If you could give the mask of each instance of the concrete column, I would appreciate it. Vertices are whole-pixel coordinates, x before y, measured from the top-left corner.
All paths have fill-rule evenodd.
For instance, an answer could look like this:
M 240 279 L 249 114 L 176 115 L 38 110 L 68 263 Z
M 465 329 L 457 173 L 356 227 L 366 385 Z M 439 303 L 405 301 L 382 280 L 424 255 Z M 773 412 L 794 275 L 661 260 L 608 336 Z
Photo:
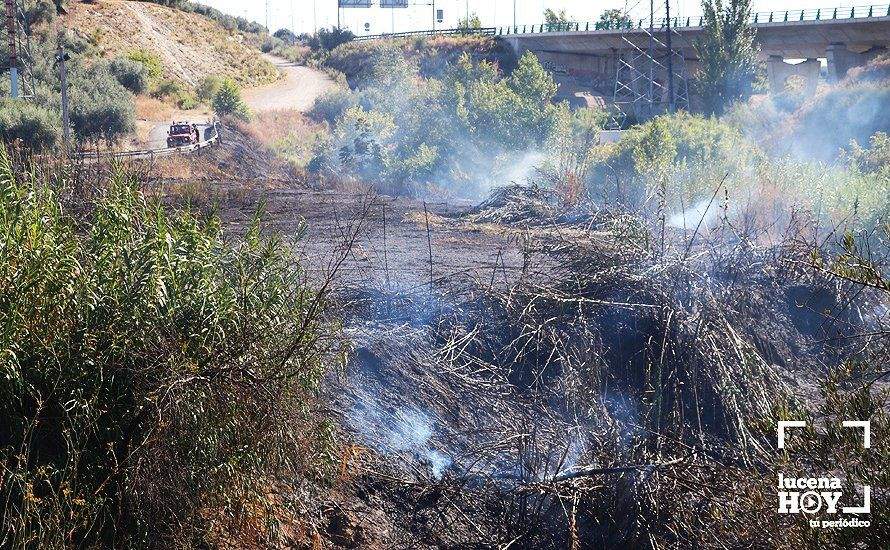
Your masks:
M 833 84 L 842 80 L 851 66 L 849 57 L 852 53 L 847 49 L 846 44 L 840 43 L 831 43 L 827 48 L 826 52 L 828 81 Z
M 767 62 L 767 73 L 771 93 L 776 94 L 782 93 L 786 90 L 790 77 L 800 77 L 803 81 L 803 85 L 806 95 L 811 96 L 815 93 L 820 78 L 821 64 L 817 59 L 810 59 L 796 64 L 786 63 L 781 56 L 771 55 Z
M 882 46 L 875 46 L 863 52 L 854 52 L 849 50 L 845 44 L 841 43 L 833 43 L 828 46 L 826 54 L 829 82 L 834 83 L 838 82 L 844 78 L 850 69 L 866 65 L 870 61 L 874 59 L 879 55 L 886 51 L 886 47 Z

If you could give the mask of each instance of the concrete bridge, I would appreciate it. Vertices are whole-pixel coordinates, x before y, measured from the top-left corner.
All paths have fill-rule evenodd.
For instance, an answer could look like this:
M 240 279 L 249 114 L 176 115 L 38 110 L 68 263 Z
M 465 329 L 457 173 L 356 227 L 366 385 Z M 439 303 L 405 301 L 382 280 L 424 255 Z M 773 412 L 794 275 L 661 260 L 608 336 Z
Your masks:
M 837 81 L 843 78 L 851 68 L 863 65 L 890 48 L 890 5 L 851 8 L 769 12 L 753 14 L 751 23 L 755 30 L 762 57 L 766 60 L 771 89 L 776 92 L 783 90 L 788 78 L 795 75 L 803 78 L 808 89 L 815 90 L 821 71 L 820 58 L 827 60 L 827 77 L 829 81 Z M 553 25 L 534 25 L 499 28 L 494 33 L 510 44 L 517 53 L 532 51 L 540 58 L 543 64 L 554 72 L 561 85 L 561 94 L 572 100 L 573 90 L 589 90 L 608 99 L 615 92 L 616 71 L 620 62 L 634 57 L 634 52 L 645 51 L 650 43 L 649 22 L 644 20 L 619 28 L 601 28 L 603 23 L 568 23 Z M 672 48 L 684 59 L 687 72 L 694 74 L 700 64 L 693 44 L 704 34 L 703 20 L 696 18 L 672 18 Z M 664 36 L 667 21 L 658 19 L 652 27 L 656 37 Z M 667 55 L 667 48 L 657 41 L 655 49 L 662 48 Z M 800 63 L 786 63 L 788 59 L 804 61 Z

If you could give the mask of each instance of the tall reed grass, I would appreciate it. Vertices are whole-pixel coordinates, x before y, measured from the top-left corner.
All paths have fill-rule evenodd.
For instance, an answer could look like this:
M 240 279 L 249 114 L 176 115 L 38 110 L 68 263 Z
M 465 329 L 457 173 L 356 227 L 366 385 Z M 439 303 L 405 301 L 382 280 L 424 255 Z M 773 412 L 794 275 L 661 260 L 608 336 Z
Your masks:
M 322 475 L 330 439 L 312 418 L 313 393 L 322 375 L 329 330 L 323 318 L 324 298 L 306 286 L 301 269 L 280 238 L 262 236 L 259 216 L 244 239 L 229 243 L 217 218 L 201 219 L 187 212 L 170 212 L 140 194 L 138 175 L 119 166 L 100 178 L 91 199 L 77 200 L 86 182 L 69 169 L 18 162 L 0 149 L 0 515 L 0 548 L 118 547 L 190 547 L 211 545 L 210 538 L 249 536 L 260 545 L 276 537 L 277 504 L 268 497 L 273 480 Z

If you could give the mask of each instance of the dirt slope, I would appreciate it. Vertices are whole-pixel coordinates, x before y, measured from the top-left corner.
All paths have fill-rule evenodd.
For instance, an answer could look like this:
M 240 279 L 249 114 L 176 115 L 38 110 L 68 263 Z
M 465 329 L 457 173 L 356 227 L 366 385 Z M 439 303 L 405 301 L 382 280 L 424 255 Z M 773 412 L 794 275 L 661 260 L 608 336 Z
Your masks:
M 159 56 L 164 66 L 164 76 L 194 87 L 205 77 L 211 75 L 230 76 L 246 87 L 268 84 L 279 79 L 279 71 L 256 50 L 244 44 L 240 34 L 227 31 L 215 22 L 200 15 L 188 13 L 151 3 L 113 0 L 101 0 L 91 4 L 71 3 L 67 24 L 91 43 L 105 56 L 112 57 L 140 49 L 151 51 Z

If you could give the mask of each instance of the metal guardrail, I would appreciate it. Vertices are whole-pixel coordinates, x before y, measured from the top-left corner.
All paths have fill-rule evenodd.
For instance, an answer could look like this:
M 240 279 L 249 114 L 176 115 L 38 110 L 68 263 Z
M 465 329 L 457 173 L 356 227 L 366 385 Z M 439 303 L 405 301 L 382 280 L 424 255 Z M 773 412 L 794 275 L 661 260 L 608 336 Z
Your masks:
M 72 155 L 75 158 L 82 160 L 98 160 L 101 158 L 112 159 L 129 159 L 148 158 L 193 152 L 214 145 L 220 141 L 219 127 L 217 122 L 213 124 L 201 125 L 208 129 L 212 129 L 212 135 L 207 139 L 191 145 L 176 147 L 171 147 L 156 149 L 125 151 L 104 153 L 99 151 L 78 152 Z
M 359 36 L 353 40 L 360 41 L 392 38 L 445 35 L 470 35 L 501 36 L 515 34 L 537 34 L 555 32 L 591 32 L 598 31 L 644 29 L 650 27 L 649 18 L 620 24 L 600 21 L 592 22 L 580 22 L 548 23 L 472 29 L 463 28 L 419 31 Z M 783 10 L 753 13 L 749 20 L 752 25 L 772 23 L 807 21 L 824 21 L 890 17 L 890 4 L 799 10 Z M 704 18 L 700 16 L 671 18 L 671 27 L 684 28 L 700 27 L 704 25 Z M 667 27 L 667 18 L 655 19 L 653 27 L 662 28 Z

